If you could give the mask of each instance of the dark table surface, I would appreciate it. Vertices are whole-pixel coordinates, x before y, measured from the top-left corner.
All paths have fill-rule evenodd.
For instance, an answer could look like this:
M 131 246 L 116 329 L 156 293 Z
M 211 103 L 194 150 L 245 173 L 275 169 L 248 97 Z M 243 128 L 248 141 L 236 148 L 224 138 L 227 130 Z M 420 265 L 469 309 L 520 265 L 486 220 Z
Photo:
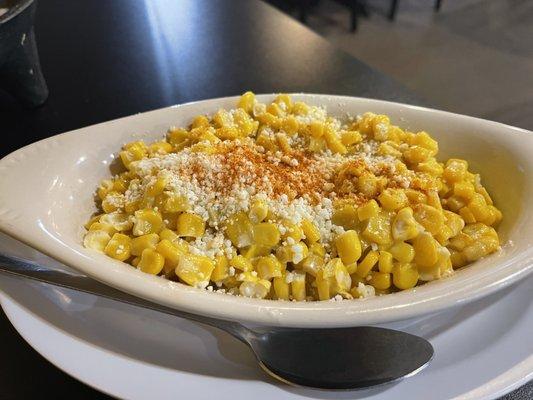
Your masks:
M 341 94 L 376 98 L 418 104 L 428 104 L 389 78 L 335 48 L 322 38 L 290 18 L 258 0 L 121 0 L 105 1 L 83 0 L 45 0 L 39 4 L 36 21 L 36 33 L 43 71 L 50 89 L 50 97 L 44 106 L 35 110 L 25 110 L 16 105 L 7 95 L 0 93 L 0 129 L 2 142 L 0 157 L 31 142 L 56 134 L 107 120 L 188 101 L 239 94 L 249 89 L 257 93 L 278 92 L 307 92 Z M 17 333 L 0 311 L 0 339 L 2 354 L 0 365 L 0 398 L 63 398 L 67 396 L 78 399 L 105 397 L 57 369 L 35 352 Z M 514 395 L 512 399 L 524 399 L 533 397 L 533 389 L 530 384 Z

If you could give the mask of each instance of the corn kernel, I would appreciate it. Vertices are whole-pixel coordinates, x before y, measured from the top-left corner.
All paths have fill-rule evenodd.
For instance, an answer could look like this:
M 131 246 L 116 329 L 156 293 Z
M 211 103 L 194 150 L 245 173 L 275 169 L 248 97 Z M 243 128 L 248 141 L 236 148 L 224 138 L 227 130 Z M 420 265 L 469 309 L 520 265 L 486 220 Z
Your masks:
M 248 216 L 243 212 L 239 212 L 232 216 L 229 220 L 226 225 L 226 234 L 233 244 L 235 246 L 238 248 L 246 247 L 252 244 L 253 240 L 253 227 L 251 222 Z
M 468 169 L 468 164 L 466 161 L 457 159 L 451 159 L 447 161 L 446 166 L 443 172 L 443 177 L 447 180 L 452 183 L 457 182 L 464 180 L 464 178 Z
M 305 273 L 294 271 L 292 274 L 292 280 L 290 284 L 291 291 L 293 299 L 297 301 L 304 301 L 306 298 L 306 290 Z
M 323 257 L 315 254 L 310 253 L 298 266 L 305 272 L 314 277 L 316 277 L 318 270 L 324 266 L 324 261 Z
M 215 258 L 215 265 L 211 275 L 211 279 L 215 282 L 219 282 L 225 279 L 229 276 L 229 262 L 228 260 L 224 255 L 220 255 Z
M 163 227 L 163 221 L 160 213 L 156 212 L 157 211 L 146 209 L 148 210 L 140 210 L 135 212 L 135 221 L 133 227 L 133 235 L 138 236 L 144 235 L 152 233 L 158 233 Z
M 94 230 L 87 232 L 84 238 L 84 245 L 85 247 L 104 253 L 106 246 L 111 239 L 111 236 L 106 231 L 102 230 Z
M 189 254 L 184 254 L 180 259 L 175 271 L 176 274 L 179 278 L 190 286 L 201 287 L 205 288 L 209 282 L 213 271 L 215 267 L 215 262 L 209 258 L 205 256 Z
M 163 256 L 156 251 L 149 248 L 145 248 L 142 252 L 140 260 L 137 267 L 143 272 L 155 275 L 159 274 L 162 270 L 164 265 L 165 260 Z
M 464 207 L 459 210 L 459 214 L 464 221 L 468 224 L 474 223 L 477 221 L 476 220 L 473 213 L 472 212 L 468 207 Z
M 419 226 L 414 218 L 412 208 L 407 207 L 398 211 L 397 215 L 394 218 L 391 231 L 392 233 L 392 237 L 397 241 L 404 241 L 412 239 L 416 237 L 419 233 Z
M 411 265 L 413 264 L 405 263 L 396 263 L 393 268 L 392 274 L 393 278 L 393 284 L 399 289 L 405 290 L 414 287 L 417 283 L 419 278 L 419 274 L 416 268 Z
M 433 234 L 437 234 L 444 224 L 444 216 L 442 212 L 434 207 L 426 204 L 418 204 L 413 207 L 413 215 L 416 221 L 422 225 L 427 231 Z
M 239 287 L 239 291 L 242 296 L 256 298 L 265 298 L 268 294 L 270 290 L 271 286 L 271 282 L 264 280 L 260 280 L 256 281 L 244 281 Z
M 135 256 L 139 256 L 142 254 L 143 250 L 148 248 L 151 249 L 155 249 L 157 244 L 159 241 L 159 236 L 153 232 L 152 234 L 148 234 L 137 237 L 132 239 L 131 244 L 131 254 Z
M 391 285 L 391 273 L 386 273 L 378 271 L 371 271 L 370 274 L 370 280 L 368 281 L 370 285 L 371 285 L 376 289 L 383 290 L 388 289 Z
M 358 220 L 362 221 L 366 220 L 372 217 L 376 217 L 380 211 L 380 207 L 376 201 L 372 199 L 357 209 Z
M 326 126 L 326 128 L 324 132 L 324 137 L 326 141 L 328 147 L 332 152 L 341 154 L 345 154 L 347 153 L 347 149 L 346 148 L 339 138 L 337 133 L 333 131 L 333 129 L 328 126 Z
M 173 213 L 180 212 L 189 211 L 190 207 L 188 200 L 185 196 L 181 196 L 176 194 L 169 194 L 164 202 L 164 206 L 163 208 L 165 212 Z
M 288 283 L 287 283 L 285 275 L 282 276 L 273 278 L 273 282 L 274 292 L 277 299 L 284 300 L 289 300 L 289 296 L 290 288 Z
M 260 246 L 273 247 L 279 243 L 280 239 L 280 234 L 278 229 L 276 225 L 272 223 L 260 223 L 253 226 L 253 237 L 255 242 Z
M 237 255 L 237 256 L 232 257 L 230 261 L 229 262 L 230 266 L 234 267 L 234 268 L 244 272 L 254 271 L 254 267 L 250 261 L 250 260 L 241 255 Z
M 301 228 L 305 236 L 305 239 L 308 245 L 310 245 L 320 240 L 320 233 L 318 229 L 314 223 L 306 219 L 304 220 L 303 220 L 301 224 Z
M 239 100 L 238 105 L 238 107 L 244 109 L 247 113 L 251 113 L 256 102 L 255 96 L 253 92 L 249 91 L 243 94 Z
M 341 134 L 341 143 L 345 146 L 350 146 L 357 143 L 361 142 L 362 138 L 361 134 L 357 131 L 343 131 Z
M 307 257 L 309 251 L 307 246 L 303 242 L 299 242 L 292 245 L 286 245 L 278 247 L 276 251 L 276 256 L 280 262 L 284 263 L 291 262 L 295 264 L 299 263 Z
M 268 206 L 265 202 L 260 200 L 256 200 L 252 205 L 250 208 L 249 215 L 250 221 L 255 224 L 257 224 L 261 222 L 267 217 L 268 213 Z
M 338 254 L 345 265 L 351 264 L 355 262 L 360 258 L 362 250 L 360 241 L 356 231 L 352 230 L 349 230 L 335 237 L 335 244 Z
M 131 240 L 129 236 L 119 233 L 115 233 L 107 244 L 104 251 L 109 256 L 120 261 L 124 261 L 130 257 Z
M 432 155 L 431 151 L 427 149 L 420 146 L 415 146 L 410 147 L 403 152 L 403 156 L 406 161 L 411 164 L 417 164 L 426 162 Z
M 378 198 L 383 208 L 387 210 L 396 210 L 405 207 L 408 203 L 408 199 L 403 190 L 399 189 L 394 189 L 388 188 L 381 193 Z
M 205 223 L 201 217 L 197 215 L 188 213 L 180 214 L 177 220 L 177 227 L 176 231 L 179 236 L 190 237 L 198 238 L 203 236 L 205 231 Z
M 413 247 L 415 252 L 414 261 L 416 265 L 423 267 L 430 267 L 434 265 L 437 261 L 438 257 L 438 248 L 439 246 L 436 240 L 428 233 L 422 231 L 413 241 Z
M 117 231 L 114 227 L 108 224 L 100 222 L 95 222 L 89 227 L 89 231 L 100 230 L 107 232 L 110 236 L 113 236 Z
M 339 208 L 335 208 L 333 214 L 332 218 L 332 222 L 336 225 L 341 225 L 345 230 L 352 229 L 357 229 L 359 225 L 358 213 L 358 209 L 354 205 L 350 204 L 346 204 Z
M 309 252 L 310 252 L 317 255 L 324 258 L 326 251 L 323 245 L 319 243 L 314 243 L 309 246 Z
M 366 277 L 379 260 L 379 253 L 376 251 L 370 251 L 358 265 L 355 274 L 362 278 Z
M 283 268 L 282 264 L 278 261 L 276 257 L 272 255 L 265 257 L 261 257 L 257 263 L 256 267 L 258 274 L 261 279 L 271 280 L 273 278 L 277 277 L 281 277 Z
M 189 251 L 185 251 L 183 247 L 174 245 L 172 242 L 167 239 L 162 239 L 156 246 L 156 251 L 160 254 L 164 256 L 166 262 L 170 268 L 175 269 L 179 262 L 181 256 L 187 253 Z
M 388 250 L 394 259 L 402 263 L 408 263 L 412 261 L 415 255 L 415 251 L 413 247 L 409 244 L 404 242 L 397 242 L 391 246 Z
M 364 238 L 365 238 L 371 242 L 384 245 L 389 243 L 392 241 L 391 234 L 391 224 L 390 217 L 384 213 L 380 213 L 378 216 L 372 217 L 367 220 L 367 224 L 362 234 Z
M 388 273 L 392 272 L 393 264 L 393 257 L 391 253 L 386 251 L 380 251 L 379 253 L 378 264 L 378 268 L 380 272 L 384 273 Z

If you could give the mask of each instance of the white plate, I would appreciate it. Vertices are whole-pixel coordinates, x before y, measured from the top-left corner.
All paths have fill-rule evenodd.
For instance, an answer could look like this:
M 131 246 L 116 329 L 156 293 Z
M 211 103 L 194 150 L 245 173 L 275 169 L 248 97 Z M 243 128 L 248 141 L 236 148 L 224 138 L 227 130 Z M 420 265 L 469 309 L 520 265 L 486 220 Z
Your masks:
M 0 160 L 0 230 L 84 273 L 109 285 L 150 300 L 189 312 L 257 324 L 277 326 L 306 326 L 325 327 L 388 323 L 429 314 L 461 304 L 502 289 L 533 271 L 533 249 L 531 245 L 533 209 L 530 200 L 533 196 L 533 133 L 490 121 L 440 111 L 370 99 L 337 96 L 298 94 L 292 97 L 310 104 L 326 106 L 331 114 L 340 116 L 347 112 L 358 114 L 369 110 L 389 115 L 393 122 L 413 131 L 428 130 L 439 140 L 440 158 L 458 157 L 467 159 L 474 171 L 482 173 L 483 180 L 505 217 L 498 229 L 504 244 L 501 251 L 481 260 L 449 277 L 410 290 L 363 300 L 336 302 L 293 302 L 255 299 L 212 293 L 150 275 L 81 245 L 82 225 L 95 209 L 93 198 L 94 189 L 102 178 L 109 176 L 109 165 L 121 144 L 140 137 L 151 140 L 162 137 L 170 125 L 186 126 L 194 115 L 215 112 L 219 107 L 234 108 L 238 97 L 216 99 L 181 105 L 136 115 L 55 136 L 20 149 Z M 259 100 L 264 102 L 273 100 L 273 95 L 260 95 Z
M 51 286 L 2 277 L 0 281 L 0 301 L 8 317 L 20 334 L 41 354 L 59 368 L 85 383 L 116 397 L 130 399 L 255 399 L 357 399 L 364 398 L 395 399 L 460 399 L 465 400 L 497 398 L 533 378 L 533 342 L 530 335 L 533 322 L 533 307 L 531 300 L 533 277 L 484 299 L 438 316 L 427 318 L 404 329 L 430 339 L 437 352 L 430 366 L 417 375 L 394 385 L 363 391 L 334 392 L 309 390 L 290 387 L 273 381 L 261 372 L 252 355 L 242 343 L 219 331 L 166 315 Z M 32 258 L 50 267 L 63 268 L 33 250 L 21 247 L 11 239 L 0 237 L 0 250 Z M 435 328 L 437 318 L 440 328 Z

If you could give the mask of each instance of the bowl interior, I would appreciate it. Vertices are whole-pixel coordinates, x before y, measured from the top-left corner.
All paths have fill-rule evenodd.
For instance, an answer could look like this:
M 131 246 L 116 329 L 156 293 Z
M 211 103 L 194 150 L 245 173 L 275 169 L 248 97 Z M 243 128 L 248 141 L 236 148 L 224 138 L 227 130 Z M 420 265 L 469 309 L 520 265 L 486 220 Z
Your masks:
M 454 276 L 427 284 L 409 291 L 359 301 L 300 303 L 248 299 L 206 292 L 144 274 L 129 266 L 83 248 L 81 241 L 84 232 L 83 225 L 96 210 L 94 200 L 95 189 L 101 180 L 117 172 L 115 160 L 117 152 L 124 143 L 141 139 L 150 141 L 162 138 L 169 126 L 186 126 L 194 115 L 215 112 L 218 108 L 234 108 L 238 97 L 212 100 L 158 110 L 82 129 L 39 142 L 9 155 L 0 162 L 0 190 L 7 194 L 0 195 L 0 229 L 79 270 L 116 287 L 170 306 L 219 317 L 276 325 L 307 326 L 340 326 L 391 321 L 435 311 L 484 294 L 503 286 L 527 272 L 531 263 L 531 224 L 532 208 L 528 204 L 533 192 L 530 175 L 533 170 L 533 162 L 530 156 L 533 145 L 532 135 L 526 131 L 496 123 L 417 107 L 366 99 L 313 95 L 294 95 L 295 99 L 312 104 L 326 106 L 329 112 L 337 116 L 355 115 L 370 111 L 389 115 L 393 123 L 413 131 L 426 130 L 439 141 L 439 159 L 462 158 L 468 160 L 473 171 L 481 173 L 482 181 L 505 217 L 498 230 L 504 243 L 501 251 L 457 272 Z M 259 96 L 260 101 L 269 101 L 272 95 Z

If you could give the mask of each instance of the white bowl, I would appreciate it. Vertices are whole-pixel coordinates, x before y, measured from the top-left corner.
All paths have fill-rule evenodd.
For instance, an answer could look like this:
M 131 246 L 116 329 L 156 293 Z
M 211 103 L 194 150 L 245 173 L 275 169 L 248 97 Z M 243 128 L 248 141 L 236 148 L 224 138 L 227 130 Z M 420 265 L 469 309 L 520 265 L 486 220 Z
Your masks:
M 440 160 L 452 157 L 468 159 L 473 171 L 480 172 L 484 183 L 505 217 L 499 229 L 503 245 L 501 251 L 458 271 L 451 277 L 398 293 L 361 300 L 330 301 L 305 303 L 254 299 L 207 292 L 143 273 L 130 266 L 83 247 L 81 241 L 84 230 L 82 226 L 95 209 L 93 194 L 100 180 L 108 176 L 117 151 L 124 143 L 137 139 L 152 140 L 163 137 L 169 126 L 187 125 L 193 116 L 235 106 L 238 97 L 216 99 L 181 105 L 144 113 L 88 127 L 49 138 L 20 149 L 0 160 L 0 230 L 62 262 L 98 280 L 129 293 L 172 307 L 194 313 L 260 325 L 300 327 L 335 327 L 390 323 L 439 311 L 488 295 L 522 278 L 533 269 L 532 181 L 533 167 L 533 132 L 471 117 L 413 106 L 369 99 L 322 95 L 294 94 L 293 98 L 315 105 L 324 105 L 333 115 L 358 114 L 368 111 L 390 115 L 393 123 L 413 131 L 427 130 L 440 142 Z M 265 102 L 271 100 L 274 95 L 259 95 L 258 100 Z

